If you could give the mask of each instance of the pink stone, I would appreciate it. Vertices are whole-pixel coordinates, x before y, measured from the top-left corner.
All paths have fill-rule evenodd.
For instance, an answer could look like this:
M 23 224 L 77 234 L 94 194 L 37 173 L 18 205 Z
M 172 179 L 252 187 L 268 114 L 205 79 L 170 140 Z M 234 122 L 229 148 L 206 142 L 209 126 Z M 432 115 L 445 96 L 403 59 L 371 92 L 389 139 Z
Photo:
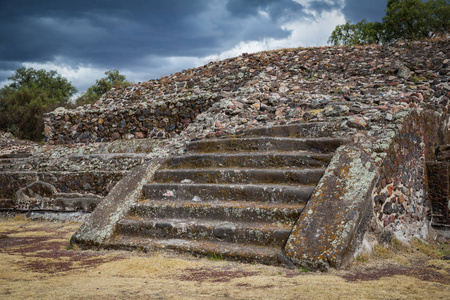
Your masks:
M 145 134 L 142 132 L 138 132 L 135 134 L 135 138 L 140 139 L 145 138 Z
M 276 116 L 282 116 L 284 112 L 284 108 L 283 107 L 278 109 L 277 109 L 275 113 Z
M 285 86 L 281 86 L 279 89 L 279 90 L 281 93 L 285 93 L 289 91 L 289 90 L 290 89 Z

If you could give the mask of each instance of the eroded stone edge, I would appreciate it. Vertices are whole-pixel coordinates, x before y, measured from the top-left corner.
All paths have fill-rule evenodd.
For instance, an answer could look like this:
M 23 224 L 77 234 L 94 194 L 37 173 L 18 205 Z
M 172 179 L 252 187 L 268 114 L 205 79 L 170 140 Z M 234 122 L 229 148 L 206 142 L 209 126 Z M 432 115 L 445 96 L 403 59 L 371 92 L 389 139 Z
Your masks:
M 379 177 L 379 171 L 377 167 L 365 153 L 360 149 L 348 146 L 340 146 L 336 152 L 325 173 L 295 225 L 283 251 L 284 255 L 296 265 L 315 270 L 324 270 L 330 267 L 339 268 L 345 267 L 352 259 L 357 246 L 367 228 L 368 222 L 372 216 L 373 207 L 371 196 Z
M 157 169 L 167 161 L 167 158 L 158 158 L 133 169 L 130 174 L 117 183 L 114 187 L 101 202 L 94 211 L 72 237 L 69 244 L 73 245 L 76 244 L 82 246 L 99 246 L 114 235 L 117 222 L 127 214 L 131 206 L 142 198 L 143 194 L 143 188 L 144 184 L 151 182 Z

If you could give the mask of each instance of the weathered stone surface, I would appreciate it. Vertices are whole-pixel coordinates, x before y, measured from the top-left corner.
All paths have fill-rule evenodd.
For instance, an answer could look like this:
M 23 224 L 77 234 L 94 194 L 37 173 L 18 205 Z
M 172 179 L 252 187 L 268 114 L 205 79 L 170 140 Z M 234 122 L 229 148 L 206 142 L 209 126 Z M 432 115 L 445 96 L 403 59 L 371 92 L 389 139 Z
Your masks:
M 425 240 L 431 238 L 429 234 L 431 208 L 426 198 L 427 194 L 433 193 L 433 185 L 436 178 L 431 177 L 427 178 L 425 162 L 435 160 L 434 150 L 438 145 L 441 138 L 441 133 L 438 129 L 443 119 L 443 114 L 438 111 L 411 111 L 399 122 L 398 129 L 388 134 L 379 148 L 384 148 L 382 158 L 379 162 L 381 175 L 374 193 L 374 212 L 379 228 L 390 233 L 400 241 L 407 242 L 413 238 L 419 237 Z
M 36 143 L 26 140 L 21 140 L 14 138 L 12 134 L 0 131 L 0 159 L 2 158 L 20 155 L 24 155 L 29 156 L 34 150 L 37 145 Z
M 81 171 L 77 172 L 33 172 L 20 171 L 16 172 L 10 172 L 0 173 L 0 197 L 5 198 L 10 198 L 20 189 L 36 181 L 41 181 L 49 183 L 55 187 L 60 193 L 90 193 L 105 196 L 119 180 L 129 173 L 129 171 L 91 171 L 85 172 Z
M 411 71 L 408 67 L 404 66 L 401 66 L 398 71 L 397 75 L 399 78 L 408 79 L 409 79 L 411 72 Z
M 142 189 L 144 184 L 152 180 L 155 172 L 162 164 L 166 163 L 167 158 L 155 159 L 150 162 L 135 168 L 132 173 L 121 180 L 110 192 L 104 199 L 97 208 L 75 234 L 71 237 L 71 244 L 77 244 L 85 246 L 97 246 L 104 242 L 108 239 L 112 237 L 116 229 L 117 222 L 127 214 L 131 206 L 139 200 L 142 196 Z
M 15 210 L 38 211 L 48 211 L 71 212 L 81 211 L 84 212 L 92 212 L 98 204 L 103 198 L 92 194 L 66 193 L 58 193 L 57 188 L 48 183 L 40 181 L 36 181 L 17 191 L 15 195 Z
M 55 195 L 50 201 L 44 202 L 42 206 L 37 210 L 48 210 L 62 212 L 75 212 L 79 211 L 83 212 L 90 213 L 94 210 L 103 199 L 103 197 L 91 194 L 67 193 L 60 193 Z
M 342 146 L 337 150 L 335 155 L 296 224 L 286 244 L 284 251 L 285 255 L 297 265 L 303 266 L 312 269 L 326 269 L 330 267 L 341 268 L 348 264 L 352 259 L 357 245 L 366 229 L 367 223 L 371 215 L 372 200 L 371 195 L 379 176 L 378 169 L 366 154 L 359 149 L 347 146 Z
M 52 185 L 48 183 L 40 181 L 36 181 L 17 191 L 15 195 L 16 206 L 22 207 L 25 209 L 29 209 L 35 207 L 40 207 L 41 203 L 49 200 L 53 195 L 57 193 L 57 189 Z

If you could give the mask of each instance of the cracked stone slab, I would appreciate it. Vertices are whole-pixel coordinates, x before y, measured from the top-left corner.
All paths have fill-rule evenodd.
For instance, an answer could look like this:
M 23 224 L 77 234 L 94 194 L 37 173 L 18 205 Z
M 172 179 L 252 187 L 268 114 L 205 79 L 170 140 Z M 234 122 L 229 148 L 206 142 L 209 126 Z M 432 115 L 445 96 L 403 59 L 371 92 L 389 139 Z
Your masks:
M 285 246 L 284 253 L 295 264 L 315 270 L 325 270 L 330 267 L 339 268 L 345 267 L 352 259 L 357 245 L 366 230 L 368 221 L 372 214 L 372 204 L 371 195 L 379 177 L 379 172 L 377 167 L 363 151 L 354 147 L 342 146 L 337 151 L 325 173 L 312 195 L 295 226 Z

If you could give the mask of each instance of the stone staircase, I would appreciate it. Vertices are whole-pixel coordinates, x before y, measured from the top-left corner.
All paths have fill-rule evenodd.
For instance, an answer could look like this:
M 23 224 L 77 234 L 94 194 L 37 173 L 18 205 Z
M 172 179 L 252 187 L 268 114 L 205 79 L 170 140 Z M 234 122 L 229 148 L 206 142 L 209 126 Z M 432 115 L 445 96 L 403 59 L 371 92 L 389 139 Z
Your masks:
M 189 144 L 185 155 L 170 158 L 167 164 L 156 171 L 153 182 L 146 184 L 143 189 L 145 199 L 135 204 L 126 217 L 121 219 L 117 225 L 116 235 L 106 247 L 111 248 L 151 250 L 164 248 L 178 251 L 242 261 L 270 264 L 284 264 L 284 259 L 279 254 L 289 236 L 294 225 L 337 148 L 349 141 L 344 138 L 327 137 L 334 124 L 315 123 L 273 127 L 252 130 L 244 136 L 219 139 L 194 141 Z

